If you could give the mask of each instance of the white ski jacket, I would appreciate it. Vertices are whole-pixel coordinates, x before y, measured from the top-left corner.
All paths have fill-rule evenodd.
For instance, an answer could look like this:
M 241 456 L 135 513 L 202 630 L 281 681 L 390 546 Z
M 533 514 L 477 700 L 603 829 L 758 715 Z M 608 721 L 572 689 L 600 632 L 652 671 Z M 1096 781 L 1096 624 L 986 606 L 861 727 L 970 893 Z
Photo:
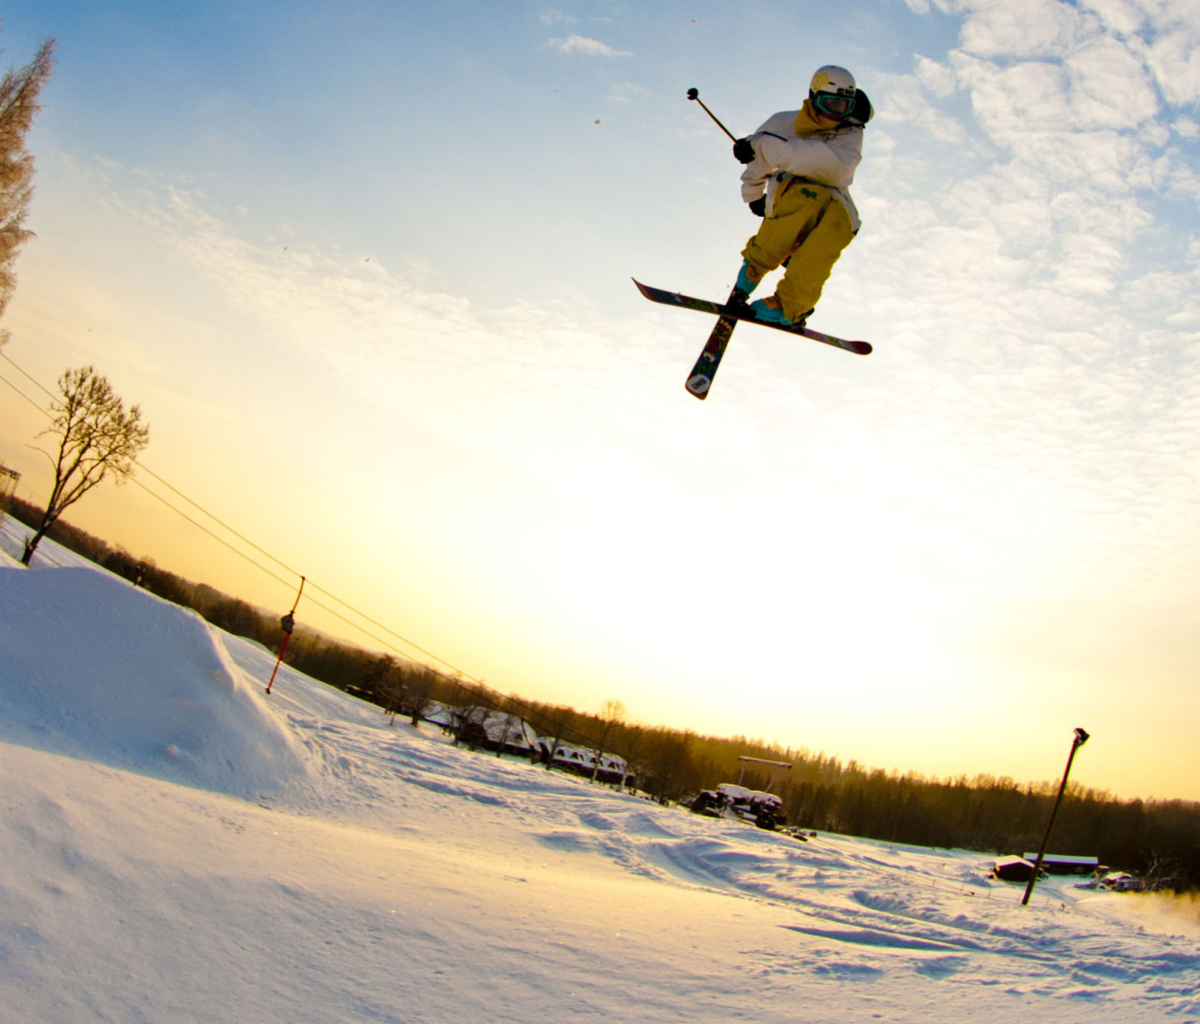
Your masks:
M 756 157 L 745 169 L 741 177 L 743 201 L 750 203 L 767 193 L 766 214 L 771 216 L 776 190 L 782 182 L 796 178 L 827 186 L 848 211 L 854 232 L 858 231 L 861 221 L 848 189 L 862 156 L 863 127 L 855 125 L 801 135 L 796 133 L 796 123 L 801 111 L 785 111 L 774 115 L 749 137 L 754 146 Z

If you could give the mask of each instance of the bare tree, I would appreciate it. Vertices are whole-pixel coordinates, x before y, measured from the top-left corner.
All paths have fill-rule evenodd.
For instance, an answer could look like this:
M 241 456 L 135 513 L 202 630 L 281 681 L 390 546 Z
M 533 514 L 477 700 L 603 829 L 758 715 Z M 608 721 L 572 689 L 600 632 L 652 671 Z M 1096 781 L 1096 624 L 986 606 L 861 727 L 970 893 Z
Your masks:
M 456 743 L 465 743 L 472 752 L 488 740 L 485 724 L 490 712 L 486 706 L 478 703 L 470 703 L 456 708 L 451 715 Z
M 384 702 L 384 712 L 389 720 L 389 726 L 394 727 L 396 715 L 400 709 L 406 691 L 402 671 L 395 667 L 390 667 L 379 684 L 378 696 Z
M 392 655 L 383 654 L 371 661 L 365 668 L 359 682 L 360 688 L 369 694 L 384 708 L 384 713 L 389 717 L 389 725 L 394 726 L 395 715 L 404 694 L 404 685 L 402 673 Z
M 411 672 L 406 682 L 405 700 L 412 727 L 417 727 L 423 715 L 433 701 L 433 696 L 438 684 L 438 675 L 429 667 L 420 667 Z
M 626 706 L 618 699 L 608 699 L 602 705 L 600 715 L 601 728 L 591 780 L 595 783 L 607 746 L 613 728 L 624 724 L 628 716 Z
M 553 762 L 561 741 L 571 727 L 575 717 L 575 711 L 568 706 L 560 706 L 555 709 L 555 713 L 551 721 L 554 733 L 545 764 L 547 771 L 553 766 Z
M 32 62 L 20 69 L 10 69 L 0 80 L 0 317 L 15 290 L 16 276 L 13 267 L 20 248 L 33 234 L 23 227 L 33 187 L 34 160 L 25 147 L 25 138 L 40 107 L 37 101 L 42 88 L 52 73 L 54 40 L 48 40 L 38 51 Z M 0 331 L 0 348 L 7 339 L 7 332 Z
M 517 719 L 502 705 L 498 711 L 503 717 L 503 727 L 501 736 L 497 744 L 497 757 L 500 757 L 506 750 L 510 734 L 513 732 Z
M 40 541 L 68 507 L 111 474 L 119 484 L 132 474 L 137 456 L 149 442 L 149 427 L 140 422 L 140 408 L 136 404 L 127 411 L 107 380 L 90 366 L 63 372 L 58 383 L 62 398 L 51 403 L 55 418 L 52 427 L 43 433 L 58 435 L 60 440 L 57 460 L 51 459 L 54 469 L 54 487 L 37 529 L 25 542 L 22 561 L 27 566 Z

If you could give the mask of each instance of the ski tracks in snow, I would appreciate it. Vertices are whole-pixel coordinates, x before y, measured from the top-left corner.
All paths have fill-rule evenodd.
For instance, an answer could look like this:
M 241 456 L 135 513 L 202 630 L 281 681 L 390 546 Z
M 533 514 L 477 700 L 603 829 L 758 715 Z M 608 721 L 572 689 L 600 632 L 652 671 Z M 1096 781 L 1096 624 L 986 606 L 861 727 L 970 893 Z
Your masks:
M 1135 927 L 1076 912 L 1074 890 L 1066 883 L 1043 883 L 1032 906 L 1019 906 L 1020 890 L 988 878 L 990 856 L 975 852 L 933 850 L 831 835 L 800 841 L 784 834 L 763 831 L 738 821 L 697 816 L 517 759 L 459 747 L 430 725 L 414 730 L 403 718 L 390 725 L 378 709 L 338 694 L 315 694 L 281 676 L 274 706 L 313 758 L 312 806 L 338 812 L 370 827 L 404 831 L 406 817 L 441 817 L 453 823 L 450 842 L 468 847 L 476 830 L 507 830 L 517 873 L 542 857 L 595 858 L 597 871 L 617 869 L 654 882 L 763 903 L 789 915 L 779 927 L 790 936 L 747 951 L 739 968 L 767 987 L 806 971 L 829 979 L 881 980 L 898 971 L 947 984 L 973 984 L 1019 997 L 1042 997 L 1090 1003 L 1154 1005 L 1182 1022 L 1200 1013 L 1200 945 L 1184 937 L 1148 936 Z M 260 672 L 263 649 L 232 642 L 234 660 L 250 673 Z

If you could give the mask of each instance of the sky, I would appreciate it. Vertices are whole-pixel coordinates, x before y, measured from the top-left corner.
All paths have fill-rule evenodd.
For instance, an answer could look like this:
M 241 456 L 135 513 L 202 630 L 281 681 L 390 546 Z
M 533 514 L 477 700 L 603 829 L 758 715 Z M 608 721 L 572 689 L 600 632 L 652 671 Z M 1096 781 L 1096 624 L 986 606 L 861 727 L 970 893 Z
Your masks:
M 96 490 L 66 518 L 162 566 L 283 613 L 294 602 L 299 573 L 449 665 L 497 690 L 592 710 L 619 698 L 636 721 L 767 739 L 894 771 L 1043 780 L 1059 776 L 1077 725 L 1093 734 L 1071 777 L 1122 796 L 1199 799 L 1196 591 L 1200 576 L 1200 174 L 1200 13 L 1195 2 L 947 2 L 568 5 L 305 3 L 94 4 L 43 0 L 5 5 L 0 41 L 12 65 L 55 36 L 57 67 L 31 138 L 37 184 L 0 373 L 42 406 L 55 380 L 64 369 L 92 362 L 152 426 L 144 466 L 289 568 L 249 552 L 265 573 L 172 512 L 150 490 L 223 532 L 152 478 Z M 756 219 L 743 207 L 729 141 L 686 94 L 691 87 L 736 135 L 803 101 L 812 71 L 825 62 L 850 67 L 876 108 L 852 192 L 864 219 L 810 325 L 876 345 L 866 360 L 748 325 L 738 329 L 708 400 L 697 403 L 682 387 L 710 326 L 704 315 L 645 303 L 629 278 L 718 300 L 729 292 Z M 18 494 L 39 503 L 49 491 L 43 416 L 6 384 L 0 402 L 0 461 L 22 473 Z M 297 620 L 372 645 L 316 604 L 309 590 Z

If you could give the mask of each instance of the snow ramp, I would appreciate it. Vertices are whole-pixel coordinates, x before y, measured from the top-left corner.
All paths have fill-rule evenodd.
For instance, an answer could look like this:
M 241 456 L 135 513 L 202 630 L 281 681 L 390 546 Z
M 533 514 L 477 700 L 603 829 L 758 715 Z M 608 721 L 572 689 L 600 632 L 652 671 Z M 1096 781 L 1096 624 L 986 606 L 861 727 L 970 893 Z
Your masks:
M 102 570 L 82 568 L 24 569 L 0 565 L 0 740 L 97 762 L 184 785 L 247 798 L 278 790 L 307 773 L 304 751 L 256 685 L 233 663 L 220 632 L 195 613 L 159 599 Z

